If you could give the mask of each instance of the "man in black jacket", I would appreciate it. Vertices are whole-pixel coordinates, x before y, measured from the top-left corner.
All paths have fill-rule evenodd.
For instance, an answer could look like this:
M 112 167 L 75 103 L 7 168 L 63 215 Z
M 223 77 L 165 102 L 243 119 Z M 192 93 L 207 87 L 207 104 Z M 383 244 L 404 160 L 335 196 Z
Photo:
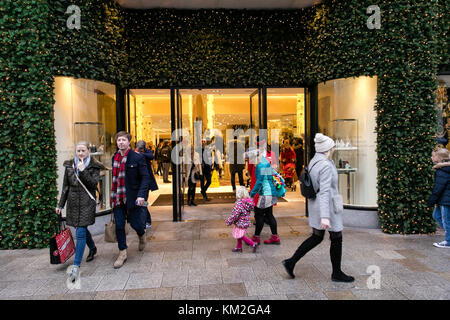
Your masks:
M 116 229 L 116 235 L 120 252 L 118 257 L 114 264 L 114 268 L 120 268 L 127 259 L 127 248 L 125 226 L 127 220 L 136 232 L 139 237 L 139 250 L 142 251 L 145 247 L 146 243 L 145 232 L 145 214 L 142 209 L 148 196 L 149 175 L 145 159 L 143 156 L 130 149 L 131 135 L 124 131 L 116 133 L 116 141 L 118 150 L 112 158 L 112 165 L 113 171 L 112 176 L 111 199 L 111 204 L 114 214 Z

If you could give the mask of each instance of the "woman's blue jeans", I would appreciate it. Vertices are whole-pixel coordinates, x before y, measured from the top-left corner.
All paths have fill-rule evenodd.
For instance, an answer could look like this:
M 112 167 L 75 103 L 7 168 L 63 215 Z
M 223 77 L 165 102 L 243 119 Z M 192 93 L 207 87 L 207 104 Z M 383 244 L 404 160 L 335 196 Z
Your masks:
M 433 215 L 433 217 L 439 225 L 441 227 L 445 230 L 445 239 L 449 244 L 450 242 L 450 206 L 442 205 L 437 205 L 434 210 Z
M 87 228 L 88 227 L 77 227 L 76 230 L 76 239 L 75 252 L 74 265 L 79 266 L 81 265 L 81 262 L 84 254 L 85 246 L 87 245 L 91 250 L 95 248 L 95 244 L 92 238 L 92 236 Z

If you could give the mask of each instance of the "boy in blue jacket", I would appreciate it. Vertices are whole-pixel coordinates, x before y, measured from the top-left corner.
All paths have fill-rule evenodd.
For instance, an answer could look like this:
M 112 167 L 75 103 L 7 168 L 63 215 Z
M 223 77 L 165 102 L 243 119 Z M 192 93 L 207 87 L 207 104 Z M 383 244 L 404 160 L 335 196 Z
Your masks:
M 430 206 L 435 206 L 433 217 L 436 221 L 445 231 L 445 240 L 438 243 L 433 243 L 434 246 L 441 248 L 450 248 L 450 182 L 449 184 L 450 176 L 450 152 L 446 149 L 440 148 L 432 152 L 432 161 L 436 165 L 432 168 L 436 170 L 435 175 L 435 179 L 433 191 L 427 203 Z

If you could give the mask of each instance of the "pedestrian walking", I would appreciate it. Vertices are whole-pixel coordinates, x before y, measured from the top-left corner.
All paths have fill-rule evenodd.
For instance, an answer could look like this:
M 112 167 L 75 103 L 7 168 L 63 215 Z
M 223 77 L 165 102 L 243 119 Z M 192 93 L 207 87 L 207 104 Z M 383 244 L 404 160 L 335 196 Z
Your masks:
M 158 190 L 158 186 L 155 178 L 153 172 L 152 166 L 152 162 L 154 159 L 153 153 L 151 149 L 147 149 L 146 146 L 146 142 L 143 140 L 141 140 L 136 143 L 136 149 L 135 151 L 145 157 L 148 172 L 149 174 L 149 191 L 154 191 Z M 151 228 L 151 216 L 147 204 L 147 206 L 142 206 L 142 210 L 143 209 L 146 216 L 146 229 Z
M 127 249 L 125 225 L 127 219 L 131 226 L 135 230 L 139 238 L 139 243 L 138 247 L 139 251 L 143 251 L 146 245 L 145 228 L 145 213 L 142 208 L 146 201 L 148 196 L 149 175 L 145 159 L 143 156 L 130 149 L 131 135 L 125 131 L 121 131 L 116 134 L 115 140 L 117 144 L 118 150 L 112 158 L 112 166 L 111 205 L 114 214 L 116 229 L 116 234 L 119 251 L 119 255 L 117 259 L 114 263 L 114 268 L 121 268 L 127 259 Z
M 450 152 L 444 148 L 440 148 L 432 152 L 432 160 L 434 164 L 433 169 L 435 169 L 435 178 L 433 190 L 427 203 L 430 206 L 434 206 L 433 217 L 441 228 L 445 229 L 445 240 L 437 243 L 433 243 L 434 246 L 440 248 L 450 248 L 450 170 Z
M 188 206 L 196 206 L 198 205 L 194 202 L 195 198 L 196 188 L 197 182 L 199 182 L 201 178 L 202 174 L 202 167 L 200 157 L 200 155 L 191 148 L 190 157 L 185 163 L 185 174 L 186 172 L 185 179 L 187 180 L 188 190 L 188 195 L 187 200 Z M 188 156 L 188 154 L 185 155 Z
M 250 214 L 254 207 L 253 199 L 250 198 L 246 187 L 242 186 L 238 186 L 236 189 L 236 201 L 233 209 L 231 214 L 226 221 L 227 226 L 234 224 L 232 235 L 237 241 L 237 246 L 231 251 L 236 252 L 242 252 L 242 240 L 247 244 L 253 248 L 253 252 L 256 252 L 258 243 L 257 243 L 246 237 L 247 230 L 251 225 L 250 218 Z
M 75 255 L 72 272 L 69 277 L 72 283 L 77 279 L 86 244 L 89 249 L 89 253 L 86 259 L 86 263 L 92 261 L 97 252 L 97 248 L 89 231 L 87 226 L 95 224 L 96 202 L 96 196 L 97 185 L 100 179 L 100 171 L 106 169 L 102 164 L 90 156 L 89 145 L 87 142 L 78 142 L 76 146 L 74 158 L 63 163 L 65 170 L 62 191 L 56 212 L 59 216 L 67 202 L 66 219 L 66 224 L 76 228 L 76 236 Z
M 266 222 L 270 227 L 272 235 L 269 239 L 264 241 L 264 244 L 280 244 L 280 239 L 277 232 L 277 222 L 273 214 L 273 207 L 278 201 L 276 188 L 273 182 L 273 169 L 270 162 L 267 158 L 266 141 L 264 140 L 258 142 L 258 146 L 259 150 L 257 160 L 257 165 L 254 171 L 254 176 L 256 181 L 251 191 L 250 196 L 254 198 L 255 208 L 254 208 L 256 224 L 255 233 L 252 240 L 260 244 L 260 234 Z
M 244 186 L 243 172 L 245 168 L 244 149 L 243 141 L 242 143 L 235 138 L 229 142 L 228 150 L 228 154 L 233 156 L 228 159 L 230 169 L 231 183 L 233 192 L 236 192 L 235 175 L 238 174 L 239 184 L 240 186 Z M 239 148 L 240 145 L 243 148 Z
M 303 169 L 304 161 L 304 154 L 303 141 L 301 138 L 297 138 L 296 140 L 295 138 L 295 143 L 293 147 L 295 154 L 295 159 L 296 159 L 295 163 L 297 176 L 299 178 L 301 173 Z
M 164 183 L 168 183 L 172 182 L 168 179 L 170 169 L 171 161 L 171 153 L 172 149 L 171 148 L 170 143 L 167 139 L 164 143 L 163 146 L 160 151 L 160 155 L 162 164 L 163 176 L 163 181 Z
M 207 145 L 206 139 L 202 139 L 202 174 L 200 178 L 201 192 L 204 201 L 211 201 L 207 196 L 207 191 L 210 185 L 211 185 L 212 171 L 213 159 L 211 143 Z
M 332 139 L 320 133 L 317 133 L 314 140 L 316 153 L 310 162 L 308 167 L 314 189 L 317 193 L 316 198 L 308 200 L 309 224 L 312 228 L 312 235 L 301 244 L 291 258 L 287 259 L 282 262 L 288 274 L 293 278 L 296 278 L 293 272 L 296 263 L 307 253 L 323 241 L 325 230 L 329 231 L 331 243 L 330 248 L 330 255 L 332 267 L 332 281 L 341 282 L 353 282 L 354 278 L 345 274 L 341 269 L 343 220 L 342 215 L 343 208 L 342 199 L 338 191 L 338 175 L 336 167 L 332 159 L 335 145 Z
M 156 174 L 160 176 L 162 175 L 162 159 L 160 153 L 161 150 L 163 146 L 163 142 L 160 142 L 156 148 L 155 151 L 155 159 L 157 163 Z

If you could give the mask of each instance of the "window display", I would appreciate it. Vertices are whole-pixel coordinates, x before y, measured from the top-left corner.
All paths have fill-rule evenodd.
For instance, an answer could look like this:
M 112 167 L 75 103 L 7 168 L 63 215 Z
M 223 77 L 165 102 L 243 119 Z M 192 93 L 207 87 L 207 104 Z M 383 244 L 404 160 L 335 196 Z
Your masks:
M 115 86 L 106 83 L 90 80 L 65 77 L 56 77 L 54 85 L 55 89 L 55 125 L 58 175 L 58 193 L 60 193 L 64 175 L 63 162 L 74 157 L 76 142 L 85 141 L 89 144 L 90 154 L 103 164 L 107 169 L 102 171 L 98 187 L 98 198 L 102 204 L 97 208 L 101 211 L 110 209 L 109 197 L 111 184 L 111 158 L 116 149 L 114 138 L 116 131 L 116 115 Z
M 353 204 L 355 201 L 355 178 L 358 171 L 358 121 L 355 119 L 337 119 L 330 122 L 329 124 L 331 136 L 335 141 L 335 151 L 333 157 L 333 159 L 337 167 L 338 175 L 338 187 L 341 195 L 343 195 L 344 201 L 349 204 Z
M 377 173 L 376 134 L 375 130 L 376 122 L 376 114 L 374 109 L 377 93 L 377 77 L 359 77 L 353 78 L 331 80 L 318 85 L 318 122 L 319 126 L 318 131 L 327 135 L 334 139 L 336 145 L 333 160 L 338 170 L 339 182 L 339 190 L 346 206 L 366 207 L 375 208 L 377 204 Z

